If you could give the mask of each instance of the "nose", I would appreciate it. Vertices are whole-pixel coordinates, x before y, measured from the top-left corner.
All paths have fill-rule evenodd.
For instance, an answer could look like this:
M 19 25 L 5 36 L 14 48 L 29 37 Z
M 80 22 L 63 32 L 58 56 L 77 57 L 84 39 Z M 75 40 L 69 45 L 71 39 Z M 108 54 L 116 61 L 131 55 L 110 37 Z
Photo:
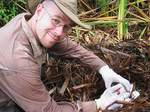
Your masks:
M 60 26 L 55 28 L 55 32 L 56 36 L 60 36 L 58 37 L 64 36 L 64 29 L 63 31 L 64 27 L 65 26 Z

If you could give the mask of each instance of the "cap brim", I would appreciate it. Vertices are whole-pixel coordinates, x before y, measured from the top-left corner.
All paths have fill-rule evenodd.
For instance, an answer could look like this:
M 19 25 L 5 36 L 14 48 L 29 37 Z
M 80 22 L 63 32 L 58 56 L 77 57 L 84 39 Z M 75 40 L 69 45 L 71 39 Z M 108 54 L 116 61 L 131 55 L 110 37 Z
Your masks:
M 74 22 L 80 26 L 87 29 L 92 29 L 92 27 L 91 26 L 81 22 L 77 16 L 69 10 L 56 0 L 53 1 L 56 3 L 56 4 L 65 15 L 67 16 Z

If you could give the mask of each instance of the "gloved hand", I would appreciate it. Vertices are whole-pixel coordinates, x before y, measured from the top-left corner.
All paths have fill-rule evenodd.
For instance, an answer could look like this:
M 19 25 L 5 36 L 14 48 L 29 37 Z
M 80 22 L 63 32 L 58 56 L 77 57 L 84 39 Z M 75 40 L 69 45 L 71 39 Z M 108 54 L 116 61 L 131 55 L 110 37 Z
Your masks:
M 107 64 L 105 67 L 104 65 L 101 69 L 100 67 L 99 73 L 103 76 L 102 77 L 105 83 L 105 87 L 108 88 L 112 86 L 110 85 L 114 82 L 120 83 L 121 84 L 125 87 L 126 91 L 131 92 L 132 88 L 132 87 L 129 81 L 126 79 L 122 77 L 116 73 L 110 68 L 109 67 Z
M 98 110 L 99 108 L 103 110 L 109 109 L 107 110 L 113 110 L 119 108 L 123 106 L 122 104 L 118 104 L 114 102 L 119 101 L 123 101 L 128 98 L 129 98 L 130 94 L 129 92 L 126 92 L 125 88 L 122 86 L 124 85 L 118 84 L 105 90 L 103 94 L 102 94 L 100 98 L 95 100 L 97 107 Z
M 123 97 L 125 102 L 130 102 L 133 101 L 140 96 L 140 93 L 137 91 L 136 90 L 132 91 L 132 93 L 127 92 L 127 93 L 124 93 L 125 92 L 125 89 L 123 88 L 119 90 L 118 90 L 118 92 L 117 92 L 118 95 L 119 93 L 122 94 L 121 96 Z M 108 110 L 113 110 L 115 109 L 124 106 L 122 104 L 117 104 L 117 103 L 115 103 L 112 105 L 108 107 Z M 133 89 L 133 84 L 131 85 Z M 124 95 L 124 96 L 123 95 Z M 118 100 L 119 101 L 119 100 Z

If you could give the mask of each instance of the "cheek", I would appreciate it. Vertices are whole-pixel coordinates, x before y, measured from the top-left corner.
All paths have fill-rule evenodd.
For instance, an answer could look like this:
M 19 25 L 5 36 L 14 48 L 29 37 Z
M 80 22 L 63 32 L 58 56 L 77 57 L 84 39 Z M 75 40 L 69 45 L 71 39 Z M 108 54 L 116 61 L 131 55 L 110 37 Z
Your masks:
M 51 27 L 46 20 L 41 19 L 41 20 L 38 21 L 36 25 L 36 32 L 39 37 L 44 36 L 47 32 L 50 27 Z
M 50 18 L 48 16 L 44 16 L 38 20 L 37 21 L 37 25 L 38 29 L 42 30 L 46 30 L 54 28 L 53 27 L 50 21 Z
M 48 21 L 41 19 L 41 20 L 37 22 L 37 28 L 40 29 L 45 29 L 49 27 L 49 25 Z

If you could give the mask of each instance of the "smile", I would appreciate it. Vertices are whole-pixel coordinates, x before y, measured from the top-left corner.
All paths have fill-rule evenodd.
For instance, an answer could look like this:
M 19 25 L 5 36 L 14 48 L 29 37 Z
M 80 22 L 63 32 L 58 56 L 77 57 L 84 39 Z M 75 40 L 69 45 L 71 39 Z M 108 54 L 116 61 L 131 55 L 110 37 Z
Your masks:
M 51 38 L 56 41 L 58 41 L 58 40 L 57 36 L 52 35 L 49 31 L 48 34 L 50 37 Z

